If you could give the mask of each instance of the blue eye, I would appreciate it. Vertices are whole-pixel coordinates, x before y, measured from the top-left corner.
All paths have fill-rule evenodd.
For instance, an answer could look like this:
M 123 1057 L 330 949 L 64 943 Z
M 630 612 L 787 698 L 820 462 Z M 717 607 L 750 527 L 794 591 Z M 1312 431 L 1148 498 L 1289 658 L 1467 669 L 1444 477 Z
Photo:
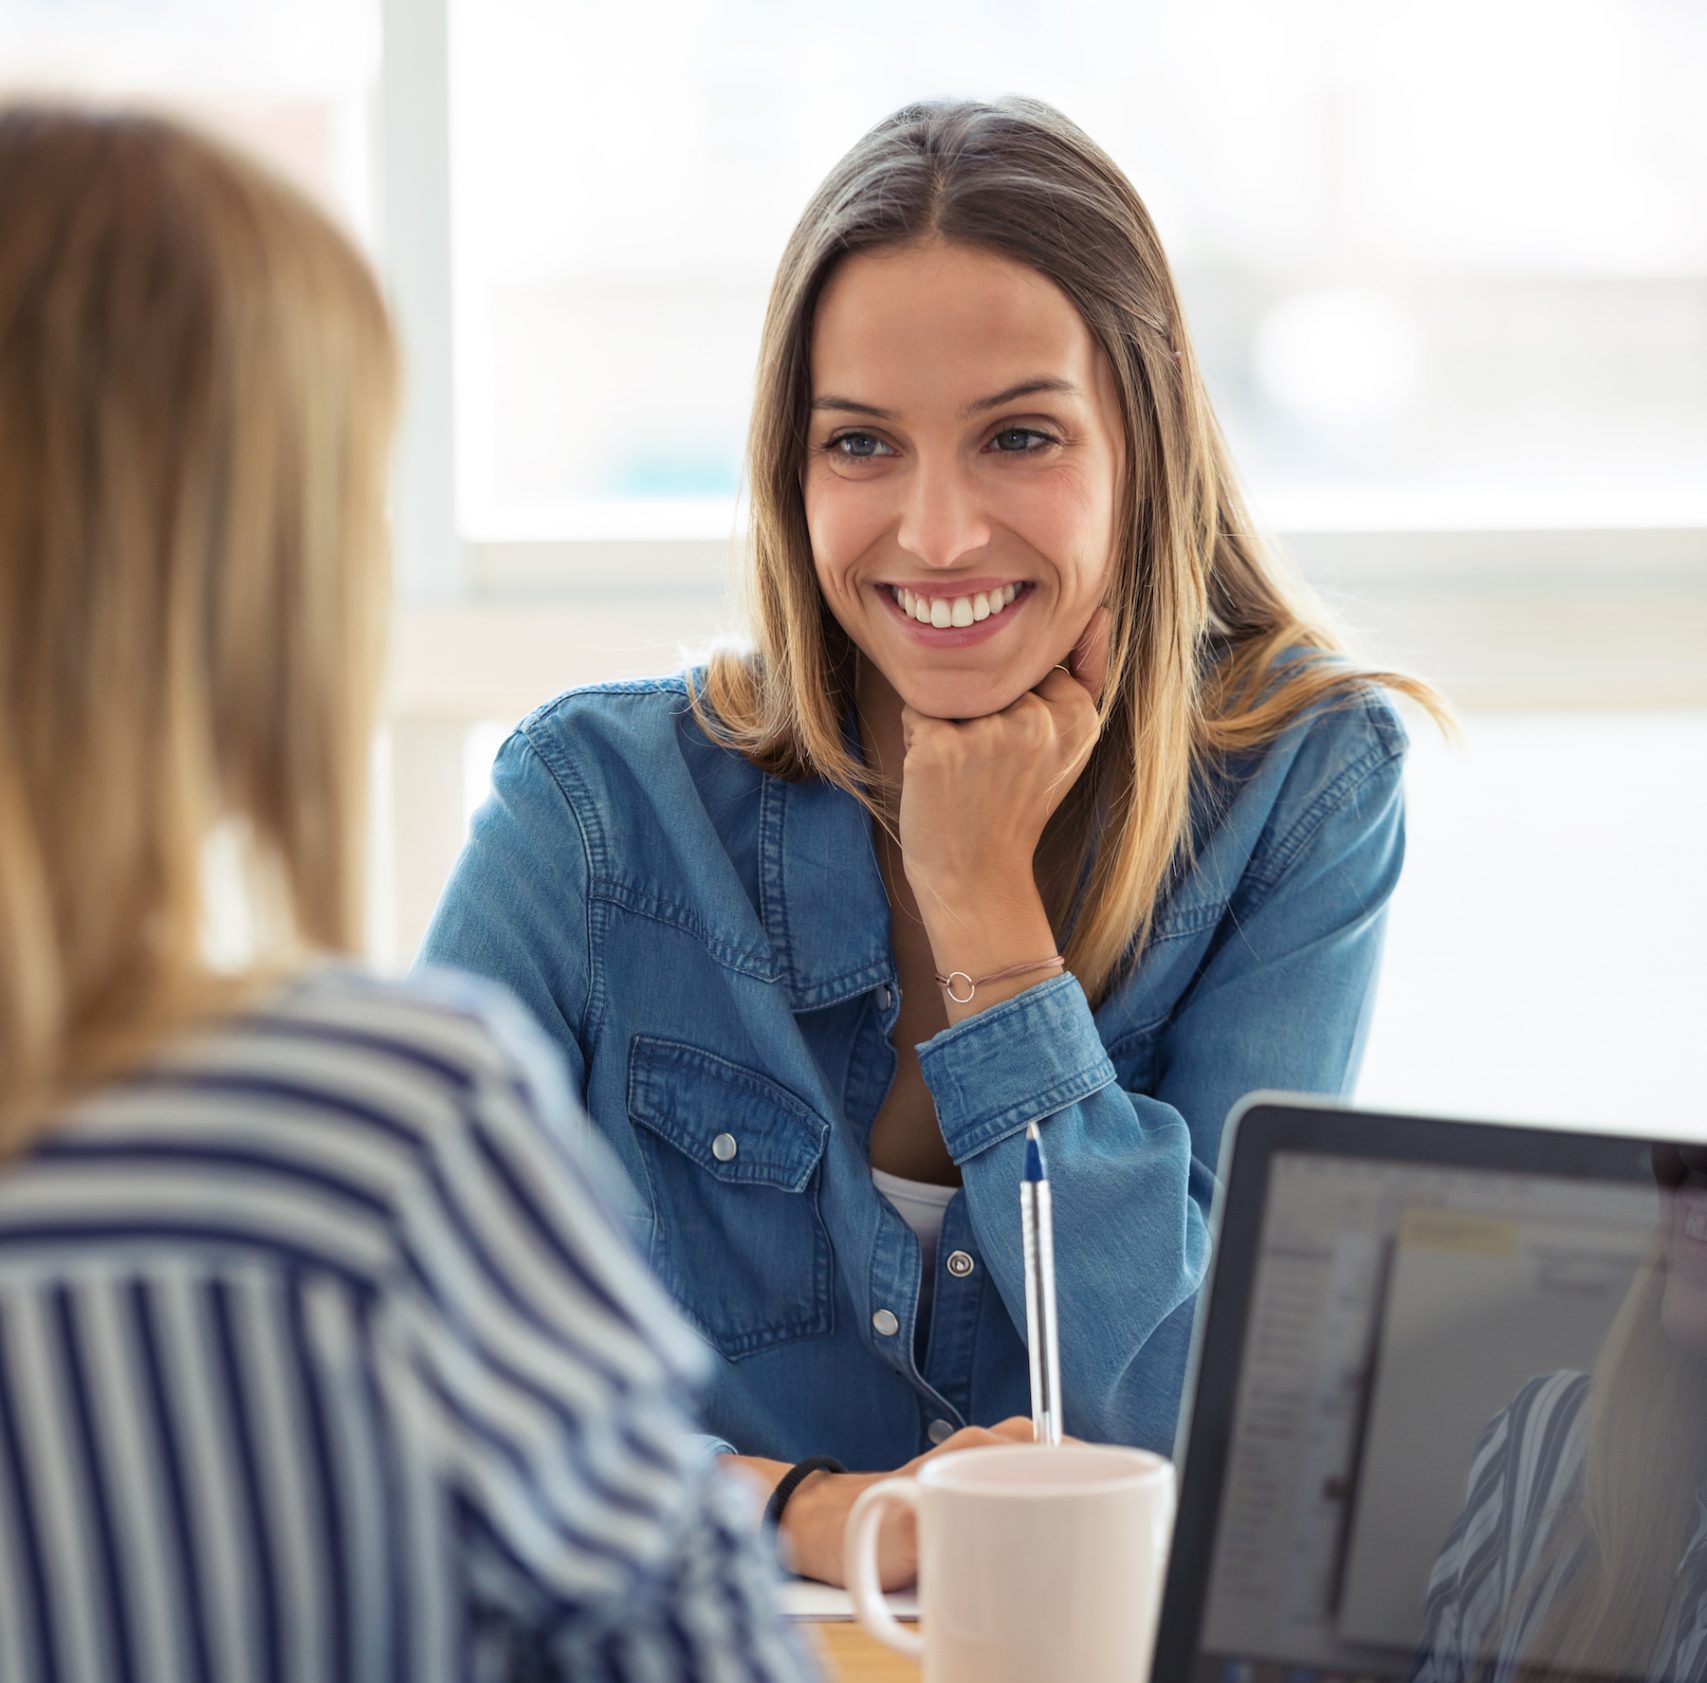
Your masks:
M 996 434 L 993 441 L 999 453 L 1019 454 L 1032 453 L 1056 442 L 1051 436 L 1035 429 L 1020 427 L 1009 427 Z M 1005 442 L 1014 440 L 1022 441 L 1016 445 Z
M 851 460 L 871 460 L 881 454 L 892 453 L 883 441 L 868 433 L 851 432 L 838 435 L 829 441 L 828 449 Z M 856 448 L 843 449 L 846 444 Z

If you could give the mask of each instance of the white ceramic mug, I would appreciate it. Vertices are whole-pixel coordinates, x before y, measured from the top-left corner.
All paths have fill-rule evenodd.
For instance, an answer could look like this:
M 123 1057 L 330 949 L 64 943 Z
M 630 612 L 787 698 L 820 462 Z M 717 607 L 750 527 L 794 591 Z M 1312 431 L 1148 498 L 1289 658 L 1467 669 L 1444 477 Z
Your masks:
M 857 1616 L 865 1629 L 888 1646 L 923 1662 L 926 1683 L 1145 1683 L 1150 1666 L 1174 1501 L 1173 1467 L 1158 1455 L 1126 1448 L 1071 1444 L 1055 1447 L 1015 1444 L 972 1449 L 928 1460 L 916 1478 L 888 1479 L 864 1491 L 851 1512 L 846 1541 L 846 1572 Z M 909 1506 L 917 1517 L 920 1550 L 919 1587 L 922 1636 L 897 1624 L 884 1602 L 877 1576 L 878 1529 L 891 1506 Z

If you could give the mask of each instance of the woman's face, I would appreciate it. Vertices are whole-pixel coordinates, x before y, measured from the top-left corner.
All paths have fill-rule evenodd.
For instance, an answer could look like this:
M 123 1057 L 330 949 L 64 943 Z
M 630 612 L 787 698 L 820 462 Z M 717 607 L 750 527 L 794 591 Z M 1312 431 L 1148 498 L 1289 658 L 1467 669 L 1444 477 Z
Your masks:
M 928 716 L 959 719 L 1000 712 L 1066 659 L 1107 589 L 1125 441 L 1113 374 L 1072 303 L 1049 279 L 1018 263 L 970 247 L 933 242 L 853 255 L 834 269 L 819 298 L 810 347 L 812 406 L 803 497 L 818 583 L 836 621 L 905 703 Z

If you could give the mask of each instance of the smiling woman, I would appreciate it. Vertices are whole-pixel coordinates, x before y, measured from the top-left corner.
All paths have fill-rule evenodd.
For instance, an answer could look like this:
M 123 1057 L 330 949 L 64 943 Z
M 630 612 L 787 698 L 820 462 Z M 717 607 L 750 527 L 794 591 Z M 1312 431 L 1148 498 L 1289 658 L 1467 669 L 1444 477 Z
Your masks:
M 1054 1189 L 1065 1425 L 1076 1435 L 1167 1449 L 1178 1407 L 1223 1117 L 1253 1087 L 1344 1092 L 1360 1059 L 1386 907 L 1403 858 L 1402 730 L 1383 689 L 1441 706 L 1420 682 L 1358 668 L 1248 526 L 1154 231 L 1130 183 L 1085 135 L 1048 106 L 1018 100 L 909 106 L 862 138 L 811 199 L 783 255 L 767 314 L 748 451 L 754 646 L 677 677 L 570 692 L 535 712 L 499 754 L 492 791 L 429 934 L 424 955 L 509 982 L 549 1028 L 632 1179 L 621 1215 L 720 1360 L 707 1410 L 712 1443 L 763 1479 L 800 1567 L 835 1580 L 846 1513 L 869 1473 L 996 1435 L 1029 1436 L 1018 1188 L 1027 1123 L 1040 1123 Z M 911 1538 L 895 1534 L 881 1564 L 891 1584 L 912 1575 Z

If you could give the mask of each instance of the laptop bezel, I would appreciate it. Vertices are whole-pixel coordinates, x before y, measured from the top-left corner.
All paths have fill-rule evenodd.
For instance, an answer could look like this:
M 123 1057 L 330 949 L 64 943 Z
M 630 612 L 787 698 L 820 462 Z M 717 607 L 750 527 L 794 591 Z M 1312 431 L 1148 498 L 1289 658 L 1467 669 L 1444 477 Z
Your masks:
M 1591 1180 L 1607 1184 L 1653 1184 L 1652 1149 L 1659 1143 L 1687 1143 L 1691 1136 L 1663 1132 L 1640 1136 L 1363 1110 L 1315 1097 L 1260 1091 L 1239 1102 L 1228 1119 L 1211 1219 L 1212 1259 L 1197 1314 L 1176 1445 L 1178 1500 L 1152 1671 L 1153 1683 L 1187 1683 L 1203 1656 L 1201 1640 L 1213 1562 L 1272 1161 L 1281 1152 Z

